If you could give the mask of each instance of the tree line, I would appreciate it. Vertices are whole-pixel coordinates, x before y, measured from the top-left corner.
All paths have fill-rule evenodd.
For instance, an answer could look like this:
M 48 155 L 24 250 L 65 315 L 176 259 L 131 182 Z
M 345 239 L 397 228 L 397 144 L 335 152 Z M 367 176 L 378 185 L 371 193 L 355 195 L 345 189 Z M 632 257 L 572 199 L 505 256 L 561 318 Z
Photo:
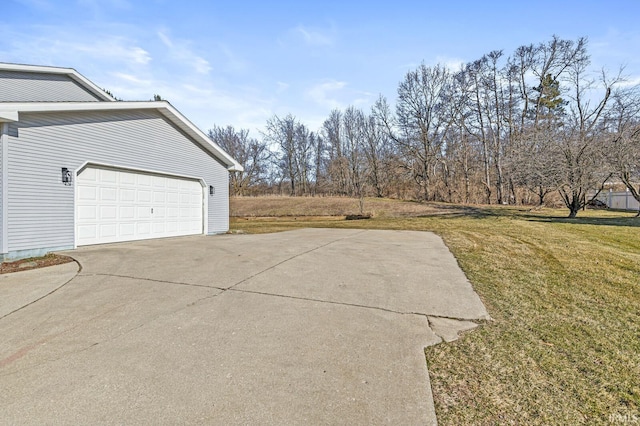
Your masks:
M 592 70 L 586 39 L 566 40 L 554 36 L 547 42 L 522 46 L 509 55 L 500 50 L 492 51 L 454 70 L 443 65 L 421 65 L 407 73 L 399 84 L 394 106 L 381 95 L 368 112 L 353 106 L 332 111 L 319 129 L 313 131 L 293 115 L 271 116 L 259 138 L 250 137 L 248 130 L 214 126 L 209 132 L 209 137 L 245 166 L 245 172 L 233 172 L 230 179 L 231 194 L 238 195 L 276 193 L 294 195 L 329 195 L 390 197 L 459 203 L 544 204 L 550 194 L 557 193 L 573 218 L 607 182 L 623 185 L 640 201 L 640 90 L 625 80 L 622 68 L 614 73 Z

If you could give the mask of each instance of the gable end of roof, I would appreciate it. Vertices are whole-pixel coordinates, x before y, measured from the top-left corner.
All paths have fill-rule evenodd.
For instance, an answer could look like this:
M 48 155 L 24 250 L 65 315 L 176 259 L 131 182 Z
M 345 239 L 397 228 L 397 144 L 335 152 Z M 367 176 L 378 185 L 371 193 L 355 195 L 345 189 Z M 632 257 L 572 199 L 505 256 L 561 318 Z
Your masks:
M 46 66 L 25 65 L 23 64 L 3 63 L 0 62 L 0 71 L 17 71 L 21 72 L 45 74 L 66 75 L 82 87 L 100 99 L 100 101 L 107 102 L 115 102 L 115 99 L 78 72 L 72 68 L 65 68 Z

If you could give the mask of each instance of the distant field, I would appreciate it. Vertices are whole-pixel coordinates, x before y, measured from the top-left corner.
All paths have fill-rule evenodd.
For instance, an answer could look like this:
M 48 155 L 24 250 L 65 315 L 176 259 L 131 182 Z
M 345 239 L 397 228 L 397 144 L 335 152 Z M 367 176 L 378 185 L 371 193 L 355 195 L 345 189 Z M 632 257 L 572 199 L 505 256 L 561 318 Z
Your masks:
M 451 207 L 444 204 L 425 204 L 417 202 L 375 198 L 364 198 L 361 208 L 360 200 L 346 197 L 299 197 L 266 196 L 262 197 L 230 197 L 230 217 L 290 217 L 297 216 L 304 217 L 341 216 L 365 214 L 375 217 L 414 217 L 418 216 L 448 213 L 452 211 Z
M 567 210 L 545 210 L 531 213 L 524 208 L 486 206 L 477 208 L 451 205 L 426 205 L 388 200 L 365 200 L 363 212 L 372 214 L 372 219 L 347 221 L 341 216 L 360 213 L 358 200 L 343 198 L 310 198 L 267 197 L 231 199 L 233 229 L 251 233 L 272 232 L 303 227 L 330 227 L 422 230 L 435 232 L 443 237 L 484 302 L 493 320 L 455 342 L 427 348 L 425 352 L 430 372 L 439 422 L 443 425 L 482 424 L 640 424 L 640 220 L 631 213 L 600 211 L 581 211 L 578 219 L 566 220 Z

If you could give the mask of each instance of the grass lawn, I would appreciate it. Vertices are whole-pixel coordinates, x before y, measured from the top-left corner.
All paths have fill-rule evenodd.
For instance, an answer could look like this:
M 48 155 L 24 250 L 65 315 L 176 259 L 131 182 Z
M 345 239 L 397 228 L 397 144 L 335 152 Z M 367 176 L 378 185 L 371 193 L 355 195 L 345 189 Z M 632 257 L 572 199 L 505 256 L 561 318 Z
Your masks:
M 299 211 L 299 200 L 283 198 L 277 218 L 260 209 L 260 198 L 232 199 L 231 212 L 242 216 L 232 218 L 231 228 L 251 233 L 272 232 L 303 227 L 325 227 L 420 230 L 435 232 L 444 239 L 484 302 L 493 320 L 453 343 L 434 346 L 425 350 L 439 422 L 443 425 L 484 424 L 640 424 L 640 220 L 631 213 L 600 211 L 581 211 L 577 219 L 565 219 L 567 210 L 546 210 L 528 213 L 524 208 L 473 207 L 366 200 L 364 211 L 374 213 L 370 220 L 345 221 L 342 217 L 321 217 L 308 204 L 329 202 L 323 198 L 305 199 L 305 211 Z M 342 215 L 359 213 L 358 200 L 343 199 L 352 206 L 348 212 L 328 212 Z

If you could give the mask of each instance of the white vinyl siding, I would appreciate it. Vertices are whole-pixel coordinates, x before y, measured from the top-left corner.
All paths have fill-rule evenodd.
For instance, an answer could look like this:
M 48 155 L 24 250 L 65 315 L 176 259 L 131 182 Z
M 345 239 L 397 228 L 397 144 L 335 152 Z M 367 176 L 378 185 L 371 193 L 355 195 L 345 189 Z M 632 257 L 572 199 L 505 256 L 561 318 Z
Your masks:
M 8 135 L 6 134 L 8 131 L 8 123 L 0 123 L 0 254 L 4 253 L 6 249 L 5 245 L 4 234 L 6 227 L 5 218 L 5 211 L 7 206 L 4 203 L 6 194 L 4 188 L 6 184 L 5 179 L 7 159 L 7 153 Z
M 77 245 L 84 245 L 198 234 L 203 233 L 203 188 L 199 181 L 137 172 L 97 167 L 87 167 L 78 175 L 76 187 L 76 237 Z
M 65 166 L 76 173 L 86 162 L 195 178 L 215 187 L 215 195 L 207 195 L 208 233 L 226 232 L 228 228 L 228 172 L 225 166 L 171 124 L 157 111 L 142 110 L 62 113 L 22 113 L 19 122 L 11 123 L 9 132 L 8 239 L 10 251 L 49 247 L 74 246 L 74 185 L 66 186 L 61 181 L 61 168 Z
M 88 91 L 67 75 L 0 70 L 0 102 L 72 102 L 99 101 L 100 99 Z

